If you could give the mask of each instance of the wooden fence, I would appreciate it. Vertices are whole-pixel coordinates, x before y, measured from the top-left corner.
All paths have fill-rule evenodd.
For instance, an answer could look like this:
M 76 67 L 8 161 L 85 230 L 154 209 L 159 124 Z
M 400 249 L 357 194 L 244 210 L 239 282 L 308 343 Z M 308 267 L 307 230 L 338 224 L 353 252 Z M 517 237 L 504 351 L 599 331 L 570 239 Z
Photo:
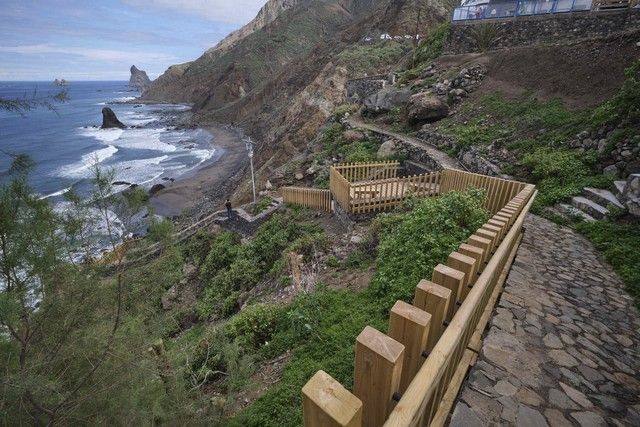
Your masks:
M 398 178 L 397 174 L 398 162 L 383 162 L 383 163 L 338 165 L 330 168 L 330 191 L 343 210 L 352 214 L 359 214 L 385 210 L 401 204 L 410 196 L 425 197 L 434 196 L 451 191 L 460 191 L 469 187 L 482 188 L 487 192 L 484 205 L 491 213 L 495 213 L 520 191 L 525 187 L 524 183 L 457 170 L 450 169 L 432 173 Z M 372 176 L 381 176 L 386 178 L 370 179 L 363 179 Z
M 367 326 L 356 339 L 353 393 L 347 390 L 325 372 L 319 370 L 302 389 L 305 426 L 395 427 L 422 426 L 442 426 L 445 422 L 469 367 L 474 361 L 480 348 L 481 338 L 520 242 L 522 224 L 536 194 L 534 185 L 507 182 L 497 179 L 484 180 L 471 174 L 465 176 L 445 170 L 442 185 L 448 192 L 471 185 L 498 189 L 494 195 L 487 198 L 489 206 L 499 206 L 492 218 L 454 252 L 450 254 L 446 262 L 435 267 L 430 280 L 426 279 L 417 284 L 413 304 L 398 301 L 391 310 L 387 335 Z
M 397 173 L 400 166 L 399 161 L 380 161 L 382 162 L 366 163 L 350 163 L 340 164 L 332 167 L 337 171 L 350 183 L 364 181 L 369 181 L 393 178 L 397 177 Z
M 328 212 L 332 212 L 332 196 L 330 190 L 299 187 L 283 187 L 279 190 L 283 198 L 283 202 L 316 209 Z

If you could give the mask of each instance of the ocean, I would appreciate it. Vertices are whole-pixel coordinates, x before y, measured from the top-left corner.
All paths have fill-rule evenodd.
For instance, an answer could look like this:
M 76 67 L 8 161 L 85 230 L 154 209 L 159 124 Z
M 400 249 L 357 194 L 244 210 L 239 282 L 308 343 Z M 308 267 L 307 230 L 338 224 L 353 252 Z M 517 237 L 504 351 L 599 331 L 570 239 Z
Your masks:
M 215 154 L 211 133 L 203 129 L 189 129 L 175 128 L 176 117 L 187 113 L 189 106 L 168 104 L 141 104 L 131 103 L 139 93 L 128 87 L 128 82 L 116 81 L 112 82 L 71 82 L 68 87 L 68 102 L 54 103 L 55 111 L 40 107 L 22 115 L 0 110 L 0 181 L 6 182 L 12 158 L 5 153 L 28 154 L 36 164 L 28 180 L 34 191 L 54 204 L 63 203 L 63 194 L 72 187 L 81 195 L 91 192 L 92 165 L 96 162 L 104 169 L 112 169 L 115 174 L 116 189 L 123 190 L 134 184 L 147 188 L 176 178 L 195 169 Z M 52 83 L 40 82 L 0 82 L 0 98 L 11 99 L 36 96 L 58 93 L 60 89 Z M 100 129 L 102 118 L 101 109 L 106 106 L 113 110 L 126 129 Z

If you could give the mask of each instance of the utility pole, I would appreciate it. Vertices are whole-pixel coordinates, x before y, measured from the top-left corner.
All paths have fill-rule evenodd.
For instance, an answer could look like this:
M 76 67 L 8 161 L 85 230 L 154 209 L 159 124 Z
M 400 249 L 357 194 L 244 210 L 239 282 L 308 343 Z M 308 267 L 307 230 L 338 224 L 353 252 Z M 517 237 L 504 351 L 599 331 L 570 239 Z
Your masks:
M 248 138 L 244 140 L 248 151 L 248 156 L 250 160 L 251 176 L 252 183 L 253 197 L 253 202 L 255 205 L 256 201 L 256 193 L 255 178 L 254 174 L 253 157 L 254 154 L 252 141 Z

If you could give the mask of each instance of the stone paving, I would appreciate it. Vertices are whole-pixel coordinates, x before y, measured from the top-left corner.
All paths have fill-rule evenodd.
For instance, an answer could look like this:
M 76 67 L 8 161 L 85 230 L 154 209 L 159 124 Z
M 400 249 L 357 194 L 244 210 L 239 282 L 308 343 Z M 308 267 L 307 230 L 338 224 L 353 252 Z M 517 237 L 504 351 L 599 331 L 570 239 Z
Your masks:
M 621 280 L 587 240 L 572 230 L 558 226 L 540 217 L 529 215 L 525 222 L 525 234 L 486 335 L 476 364 L 463 385 L 451 418 L 450 426 L 512 425 L 523 426 L 640 426 L 640 316 Z

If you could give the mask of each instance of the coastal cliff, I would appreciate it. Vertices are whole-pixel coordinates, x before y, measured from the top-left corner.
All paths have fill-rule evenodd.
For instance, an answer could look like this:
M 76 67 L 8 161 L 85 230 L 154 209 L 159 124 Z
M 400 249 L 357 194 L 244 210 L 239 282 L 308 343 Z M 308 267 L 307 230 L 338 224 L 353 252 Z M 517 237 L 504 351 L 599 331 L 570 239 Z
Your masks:
M 133 64 L 130 69 L 131 75 L 129 82 L 129 86 L 135 88 L 142 93 L 148 88 L 151 83 L 151 81 L 145 71 L 139 69 Z
M 143 96 L 143 100 L 194 104 L 194 120 L 201 124 L 214 122 L 231 123 L 241 127 L 259 143 L 256 151 L 257 163 L 271 169 L 276 168 L 305 148 L 309 140 L 313 138 L 337 105 L 343 103 L 345 84 L 349 78 L 388 72 L 407 59 L 413 46 L 405 37 L 418 31 L 426 33 L 446 19 L 452 5 L 448 1 L 438 2 L 423 0 L 334 0 L 330 1 L 304 0 L 288 1 L 270 0 L 252 22 L 192 62 L 173 66 L 151 84 Z M 378 39 L 384 33 L 401 34 L 403 40 L 372 46 L 365 41 L 370 36 Z M 267 175 L 269 171 L 259 171 L 259 178 Z

